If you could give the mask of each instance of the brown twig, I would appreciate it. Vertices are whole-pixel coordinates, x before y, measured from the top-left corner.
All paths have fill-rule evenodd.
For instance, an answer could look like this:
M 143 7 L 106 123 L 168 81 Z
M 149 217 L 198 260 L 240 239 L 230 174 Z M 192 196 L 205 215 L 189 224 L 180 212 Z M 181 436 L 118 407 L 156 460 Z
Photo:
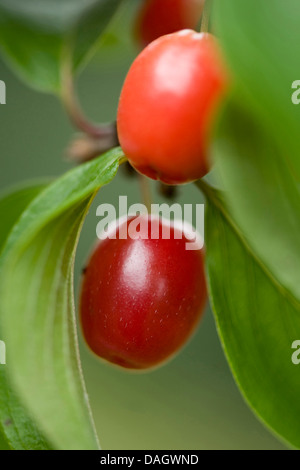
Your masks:
M 211 12 L 212 4 L 212 0 L 205 0 L 205 2 L 202 15 L 201 23 L 201 27 L 200 31 L 203 32 L 208 32 L 209 30 L 209 25 Z

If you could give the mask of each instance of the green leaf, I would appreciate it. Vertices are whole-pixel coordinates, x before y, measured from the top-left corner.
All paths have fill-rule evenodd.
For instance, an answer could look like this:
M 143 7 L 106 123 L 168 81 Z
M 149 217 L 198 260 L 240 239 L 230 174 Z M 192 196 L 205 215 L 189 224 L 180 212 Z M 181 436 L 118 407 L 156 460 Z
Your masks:
M 272 138 L 250 114 L 239 107 L 231 104 L 225 112 L 215 143 L 215 157 L 225 191 L 225 196 L 231 211 L 244 233 L 251 246 L 276 279 L 300 302 L 300 287 L 299 283 L 300 273 L 300 187 L 291 171 L 290 167 L 286 164 Z
M 227 203 L 234 217 L 243 231 L 249 243 L 275 278 L 300 302 L 300 286 L 298 280 L 300 276 L 300 188 L 299 184 L 300 168 L 300 141 L 299 137 L 300 107 L 292 104 L 291 97 L 292 92 L 291 85 L 296 78 L 298 59 L 298 46 L 300 38 L 300 3 L 296 0 L 282 0 L 250 1 L 230 0 L 226 2 L 215 0 L 215 15 L 217 32 L 234 75 L 235 86 L 232 98 L 221 119 L 215 139 L 214 156 L 224 189 Z
M 298 397 L 300 378 L 296 367 L 291 361 L 293 341 L 299 338 L 300 324 L 300 294 L 299 281 L 300 242 L 299 238 L 300 220 L 299 214 L 300 202 L 299 186 L 300 164 L 299 158 L 300 144 L 298 136 L 300 108 L 291 104 L 292 83 L 296 78 L 298 47 L 300 37 L 299 20 L 300 6 L 297 0 L 275 1 L 215 0 L 215 27 L 232 72 L 234 89 L 218 126 L 213 151 L 217 170 L 225 190 L 222 199 L 213 191 L 207 189 L 208 204 L 206 221 L 207 262 L 210 292 L 221 338 L 236 380 L 248 402 L 264 422 L 282 437 L 296 447 L 300 447 L 300 409 Z
M 300 161 L 299 157 L 300 143 L 299 137 L 300 107 L 293 104 L 291 99 L 293 91 L 292 84 L 295 80 L 299 80 L 300 8 L 300 2 L 296 0 L 225 0 L 215 0 L 215 20 L 216 30 L 233 73 L 239 93 L 240 100 L 255 111 L 256 119 L 261 121 L 268 129 L 281 152 L 288 162 L 298 180 L 300 176 Z
M 293 446 L 300 448 L 300 403 L 299 399 L 300 377 L 297 366 L 292 363 L 291 358 L 293 352 L 291 348 L 293 341 L 299 339 L 300 325 L 300 304 L 290 297 L 283 286 L 279 285 L 259 259 L 253 252 L 227 209 L 218 193 L 200 183 L 207 197 L 206 222 L 206 258 L 210 296 L 217 323 L 219 334 L 234 376 L 245 398 L 264 423 Z
M 43 437 L 39 432 L 35 424 L 29 417 L 13 391 L 7 379 L 6 365 L 0 365 L 0 428 L 4 441 L 10 447 L 17 450 L 42 450 L 50 448 Z M 0 238 L 0 253 L 2 250 L 6 240 L 12 228 L 28 205 L 41 191 L 45 187 L 45 183 L 36 183 L 15 190 L 4 195 L 0 200 L 1 227 Z M 0 330 L 0 339 L 4 338 Z
M 37 196 L 25 211 L 9 237 L 2 258 L 0 274 L 0 304 L 1 322 L 6 343 L 8 360 L 7 369 L 13 385 L 47 439 L 58 449 L 96 449 L 98 446 L 82 375 L 78 353 L 73 296 L 73 268 L 75 252 L 80 230 L 86 213 L 93 197 L 99 188 L 110 181 L 116 173 L 122 153 L 120 149 L 116 149 L 100 157 L 71 171 L 49 186 Z
M 75 69 L 87 58 L 98 39 L 105 29 L 122 0 L 89 0 L 84 2 L 80 0 L 24 0 L 0 0 L 0 48 L 7 59 L 15 68 L 18 73 L 32 86 L 40 90 L 51 92 L 59 92 L 61 79 L 60 72 L 62 59 L 67 50 L 72 54 Z
M 38 182 L 31 184 L 27 184 L 10 191 L 4 194 L 0 200 L 1 227 L 0 236 L 0 253 L 4 246 L 6 240 L 12 228 L 25 209 L 34 198 L 38 195 L 41 190 L 45 188 L 46 184 L 45 182 Z

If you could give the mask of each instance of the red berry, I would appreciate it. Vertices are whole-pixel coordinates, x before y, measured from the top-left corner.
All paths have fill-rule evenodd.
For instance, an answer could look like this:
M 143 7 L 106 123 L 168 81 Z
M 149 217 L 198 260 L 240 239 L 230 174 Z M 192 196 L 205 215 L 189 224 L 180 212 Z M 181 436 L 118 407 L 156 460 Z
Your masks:
M 216 41 L 209 33 L 196 33 L 190 30 L 184 30 L 177 33 L 161 37 L 145 48 L 132 64 L 124 83 L 119 102 L 117 121 L 118 135 L 121 146 L 129 161 L 136 170 L 153 179 L 158 179 L 168 184 L 182 184 L 201 178 L 209 171 L 208 151 L 209 139 L 216 111 L 227 86 L 227 76 Z
M 144 2 L 137 18 L 136 29 L 137 36 L 142 45 L 145 46 L 159 37 L 168 34 L 184 29 L 195 29 L 200 19 L 203 8 L 204 0 L 149 0 Z
M 116 233 L 116 239 L 105 239 L 98 244 L 91 257 L 85 271 L 82 285 L 80 307 L 82 328 L 85 339 L 92 351 L 105 360 L 123 367 L 133 369 L 146 369 L 158 365 L 170 357 L 184 345 L 194 330 L 203 312 L 207 296 L 206 292 L 202 250 L 186 250 L 186 244 L 188 240 L 182 231 L 169 224 L 171 235 L 169 239 L 162 239 L 162 228 L 167 224 L 160 220 L 147 217 L 140 226 L 138 236 L 134 239 L 128 237 L 124 239 L 119 238 L 120 227 Z M 158 240 L 147 236 L 147 230 L 150 235 L 154 223 L 160 231 Z M 127 234 L 132 221 L 138 222 L 135 217 L 120 224 Z M 175 239 L 175 234 L 183 235 L 181 239 Z

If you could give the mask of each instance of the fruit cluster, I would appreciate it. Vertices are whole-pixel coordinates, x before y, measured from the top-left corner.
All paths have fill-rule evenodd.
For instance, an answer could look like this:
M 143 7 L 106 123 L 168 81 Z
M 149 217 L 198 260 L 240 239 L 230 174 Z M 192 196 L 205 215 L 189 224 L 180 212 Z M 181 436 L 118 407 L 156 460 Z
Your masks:
M 120 98 L 117 117 L 117 128 L 120 145 L 130 164 L 141 174 L 170 185 L 184 184 L 201 178 L 210 170 L 209 142 L 217 110 L 228 86 L 228 77 L 216 40 L 210 33 L 198 33 L 191 29 L 197 25 L 203 4 L 197 0 L 151 0 L 146 2 L 138 19 L 138 31 L 142 43 L 147 45 L 132 64 L 124 83 Z M 146 369 L 162 363 L 176 352 L 190 337 L 203 312 L 206 300 L 206 291 L 202 250 L 190 251 L 185 250 L 185 234 L 170 226 L 170 239 L 144 237 L 143 228 L 135 239 L 117 237 L 100 242 L 92 254 L 83 278 L 81 297 L 81 323 L 85 339 L 94 353 L 112 363 L 131 369 Z M 167 222 L 155 221 L 162 227 Z M 131 220 L 126 220 L 126 231 Z M 151 216 L 146 223 L 153 223 Z

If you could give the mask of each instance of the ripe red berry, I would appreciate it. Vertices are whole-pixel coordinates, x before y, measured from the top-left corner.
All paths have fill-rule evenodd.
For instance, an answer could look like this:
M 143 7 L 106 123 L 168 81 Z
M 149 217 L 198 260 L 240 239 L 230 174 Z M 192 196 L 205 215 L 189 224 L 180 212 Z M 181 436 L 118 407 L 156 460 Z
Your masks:
M 195 29 L 200 19 L 203 8 L 204 0 L 149 0 L 144 2 L 137 18 L 136 27 L 136 34 L 139 41 L 144 47 L 161 36 L 175 32 L 184 29 Z
M 145 48 L 132 64 L 124 83 L 120 98 L 117 119 L 118 135 L 121 146 L 129 161 L 136 170 L 153 179 L 158 179 L 168 184 L 182 184 L 201 178 L 209 171 L 208 147 L 214 117 L 227 86 L 227 75 L 215 38 L 207 33 L 196 33 L 190 30 L 184 30 L 177 33 L 161 37 Z
M 120 229 L 128 235 L 131 221 L 138 222 L 135 217 L 123 222 L 117 230 L 115 239 L 105 239 L 99 243 L 92 254 L 84 274 L 81 293 L 80 306 L 81 325 L 86 342 L 92 351 L 105 360 L 123 367 L 133 369 L 146 369 L 158 365 L 170 357 L 184 345 L 194 330 L 203 312 L 207 296 L 206 292 L 202 250 L 185 250 L 188 240 L 181 230 L 169 225 L 171 235 L 169 239 L 162 239 L 162 230 L 167 224 L 157 219 L 146 218 L 139 228 L 139 234 L 133 239 L 128 237 L 124 239 L 119 238 Z M 160 231 L 158 240 L 150 237 L 154 223 Z M 175 239 L 175 234 L 183 235 L 181 239 Z

